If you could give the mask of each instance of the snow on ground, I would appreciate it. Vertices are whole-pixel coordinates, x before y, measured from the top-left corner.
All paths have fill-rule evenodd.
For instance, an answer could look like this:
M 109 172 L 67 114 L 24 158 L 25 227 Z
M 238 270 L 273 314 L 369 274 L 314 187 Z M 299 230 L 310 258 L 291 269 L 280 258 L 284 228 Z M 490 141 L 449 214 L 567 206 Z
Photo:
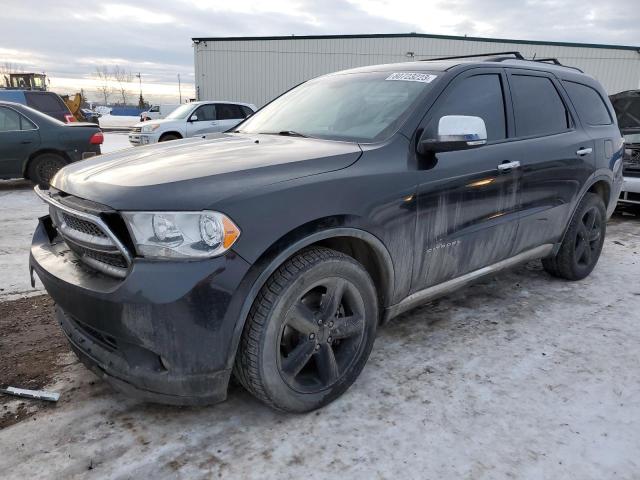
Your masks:
M 128 128 L 140 122 L 139 116 L 119 116 L 108 114 L 100 117 L 99 120 L 100 127 L 119 127 Z
M 298 478 L 450 478 L 505 479 L 520 478 L 634 479 L 640 470 L 640 371 L 638 367 L 640 340 L 640 217 L 616 215 L 609 224 L 603 255 L 591 277 L 576 283 L 550 278 L 536 261 L 489 279 L 406 314 L 381 328 L 371 357 L 360 378 L 344 396 L 320 411 L 303 415 L 288 415 L 274 412 L 234 385 L 226 402 L 206 408 L 178 408 L 142 404 L 114 392 L 68 354 L 58 357 L 59 373 L 49 388 L 63 393 L 58 404 L 0 432 L 0 468 L 3 478 Z M 26 251 L 37 212 L 27 190 L 1 191 L 3 205 L 11 205 L 12 216 L 1 219 L 0 250 L 14 246 L 1 266 L 23 264 L 20 271 L 26 276 Z
M 0 237 L 0 289 L 0 301 L 9 299 L 26 294 L 35 293 L 30 284 L 28 273 L 28 256 L 30 240 L 37 223 L 37 217 L 47 214 L 47 208 L 44 203 L 37 198 L 32 190 L 33 186 L 30 182 L 23 180 L 0 180 L 0 223 L 2 230 Z M 104 132 L 105 140 L 102 146 L 102 152 L 107 153 L 131 147 L 126 133 L 110 132 Z M 41 290 L 41 286 L 38 282 L 36 291 Z

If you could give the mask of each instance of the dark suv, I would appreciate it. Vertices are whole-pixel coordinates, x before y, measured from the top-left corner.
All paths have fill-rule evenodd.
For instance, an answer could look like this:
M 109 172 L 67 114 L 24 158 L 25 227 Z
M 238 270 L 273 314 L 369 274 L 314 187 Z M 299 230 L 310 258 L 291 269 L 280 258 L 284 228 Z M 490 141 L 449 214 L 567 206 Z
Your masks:
M 66 166 L 54 177 L 50 190 L 35 190 L 50 207 L 50 215 L 42 218 L 33 238 L 30 264 L 57 305 L 57 319 L 81 361 L 118 389 L 146 400 L 176 404 L 210 403 L 224 400 L 232 373 L 244 387 L 269 406 L 298 413 L 321 407 L 342 394 L 358 376 L 369 356 L 379 323 L 474 280 L 523 261 L 541 258 L 547 273 L 574 281 L 588 276 L 598 260 L 604 240 L 606 220 L 615 207 L 621 184 L 622 140 L 609 99 L 596 80 L 574 69 L 505 56 L 476 60 L 455 59 L 364 67 L 312 79 L 276 99 L 228 133 L 207 139 L 190 139 L 116 153 Z

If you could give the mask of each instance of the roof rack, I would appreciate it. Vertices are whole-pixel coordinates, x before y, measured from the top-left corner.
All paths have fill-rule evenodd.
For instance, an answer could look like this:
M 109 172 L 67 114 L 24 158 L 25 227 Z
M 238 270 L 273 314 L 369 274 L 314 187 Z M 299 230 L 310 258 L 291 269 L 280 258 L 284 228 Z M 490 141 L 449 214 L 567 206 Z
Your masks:
M 506 56 L 511 55 L 512 57 L 505 57 L 507 58 L 513 58 L 521 60 L 524 60 L 524 57 L 519 52 L 515 51 L 508 51 L 504 52 L 499 52 L 480 54 L 475 54 L 454 56 L 440 57 L 428 59 L 423 59 L 420 61 L 433 61 L 448 60 L 469 58 L 488 57 L 495 57 L 501 59 Z M 489 58 L 484 61 L 496 61 L 496 58 Z
M 583 70 L 580 69 L 576 67 L 564 65 L 556 58 L 551 57 L 545 58 L 537 58 L 533 57 L 532 61 L 543 63 L 550 63 L 555 65 L 573 69 L 578 71 L 584 74 Z
M 480 54 L 463 55 L 457 56 L 440 57 L 420 60 L 421 61 L 435 61 L 460 59 L 486 57 L 483 61 L 488 62 L 499 62 L 511 60 L 515 60 L 530 61 L 542 63 L 550 63 L 559 66 L 572 69 L 584 73 L 580 68 L 564 65 L 556 58 L 549 57 L 547 58 L 538 58 L 526 59 L 519 51 L 507 51 L 505 52 L 499 52 Z

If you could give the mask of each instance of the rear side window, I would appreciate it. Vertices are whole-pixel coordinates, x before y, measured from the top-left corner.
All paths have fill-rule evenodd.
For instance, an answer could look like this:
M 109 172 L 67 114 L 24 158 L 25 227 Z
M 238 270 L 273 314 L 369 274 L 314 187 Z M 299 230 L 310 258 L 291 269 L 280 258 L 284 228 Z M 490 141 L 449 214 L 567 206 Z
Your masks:
M 496 74 L 483 74 L 466 78 L 457 84 L 448 92 L 447 96 L 438 111 L 437 120 L 443 116 L 450 115 L 459 115 L 476 116 L 482 118 L 486 125 L 488 141 L 494 141 L 506 138 L 506 129 L 504 99 L 500 76 Z M 437 128 L 437 121 L 432 128 Z
M 239 105 L 231 104 L 216 104 L 217 118 L 219 120 L 238 119 L 242 119 L 246 117 Z
M 27 104 L 33 108 L 42 112 L 57 112 L 61 110 L 66 110 L 66 106 L 58 96 L 50 93 L 30 92 L 25 92 Z
M 11 109 L 3 107 L 0 107 L 0 131 L 15 131 L 21 129 L 20 122 L 20 115 L 15 111 Z
M 549 135 L 566 131 L 570 126 L 569 114 L 551 79 L 544 77 L 521 75 L 511 75 L 510 82 L 515 117 L 516 135 L 520 137 Z
M 612 124 L 612 120 L 608 110 L 600 94 L 594 89 L 588 86 L 579 83 L 568 81 L 562 81 L 575 107 L 580 118 L 586 123 L 590 125 L 608 125 Z
M 241 108 L 243 113 L 243 117 L 245 118 L 253 114 L 254 112 L 249 107 L 242 105 Z

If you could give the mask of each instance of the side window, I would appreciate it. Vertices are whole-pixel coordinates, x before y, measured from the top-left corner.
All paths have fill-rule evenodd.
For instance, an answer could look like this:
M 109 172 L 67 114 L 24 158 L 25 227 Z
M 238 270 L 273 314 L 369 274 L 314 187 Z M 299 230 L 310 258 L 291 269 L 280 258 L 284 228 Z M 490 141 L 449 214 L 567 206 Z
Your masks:
M 448 92 L 443 104 L 439 108 L 436 117 L 436 123 L 432 128 L 437 128 L 437 120 L 446 115 L 459 115 L 476 116 L 482 118 L 486 125 L 488 141 L 502 140 L 506 138 L 505 108 L 501 78 L 498 74 L 482 74 L 466 78 L 457 84 Z
M 562 81 L 575 107 L 580 118 L 586 123 L 590 125 L 608 125 L 612 124 L 612 119 L 606 106 L 600 94 L 594 89 L 588 86 L 579 83 L 568 81 Z
M 510 82 L 515 117 L 516 135 L 520 137 L 531 136 L 549 135 L 566 131 L 570 126 L 570 117 L 558 92 L 550 79 L 545 77 L 522 75 L 511 75 Z
M 243 114 L 243 118 L 245 118 L 253 114 L 254 113 L 252 109 L 246 106 L 242 105 L 239 107 L 241 107 Z
M 25 92 L 27 104 L 33 108 L 42 112 L 56 112 L 62 110 L 66 110 L 66 106 L 58 96 L 52 93 L 36 92 Z
M 32 130 L 37 129 L 37 126 L 31 121 L 25 117 L 21 115 L 20 116 L 20 124 L 21 130 Z
M 219 120 L 241 119 L 245 117 L 239 105 L 231 104 L 216 104 L 217 118 Z
M 0 107 L 0 132 L 13 131 L 20 130 L 20 115 L 15 111 L 11 109 L 3 107 Z
M 149 112 L 155 112 L 153 113 L 159 112 L 159 106 L 152 106 L 149 110 Z
M 196 109 L 195 113 L 199 119 L 196 121 L 212 121 L 216 120 L 216 110 L 214 104 L 206 104 L 208 105 L 203 105 Z

